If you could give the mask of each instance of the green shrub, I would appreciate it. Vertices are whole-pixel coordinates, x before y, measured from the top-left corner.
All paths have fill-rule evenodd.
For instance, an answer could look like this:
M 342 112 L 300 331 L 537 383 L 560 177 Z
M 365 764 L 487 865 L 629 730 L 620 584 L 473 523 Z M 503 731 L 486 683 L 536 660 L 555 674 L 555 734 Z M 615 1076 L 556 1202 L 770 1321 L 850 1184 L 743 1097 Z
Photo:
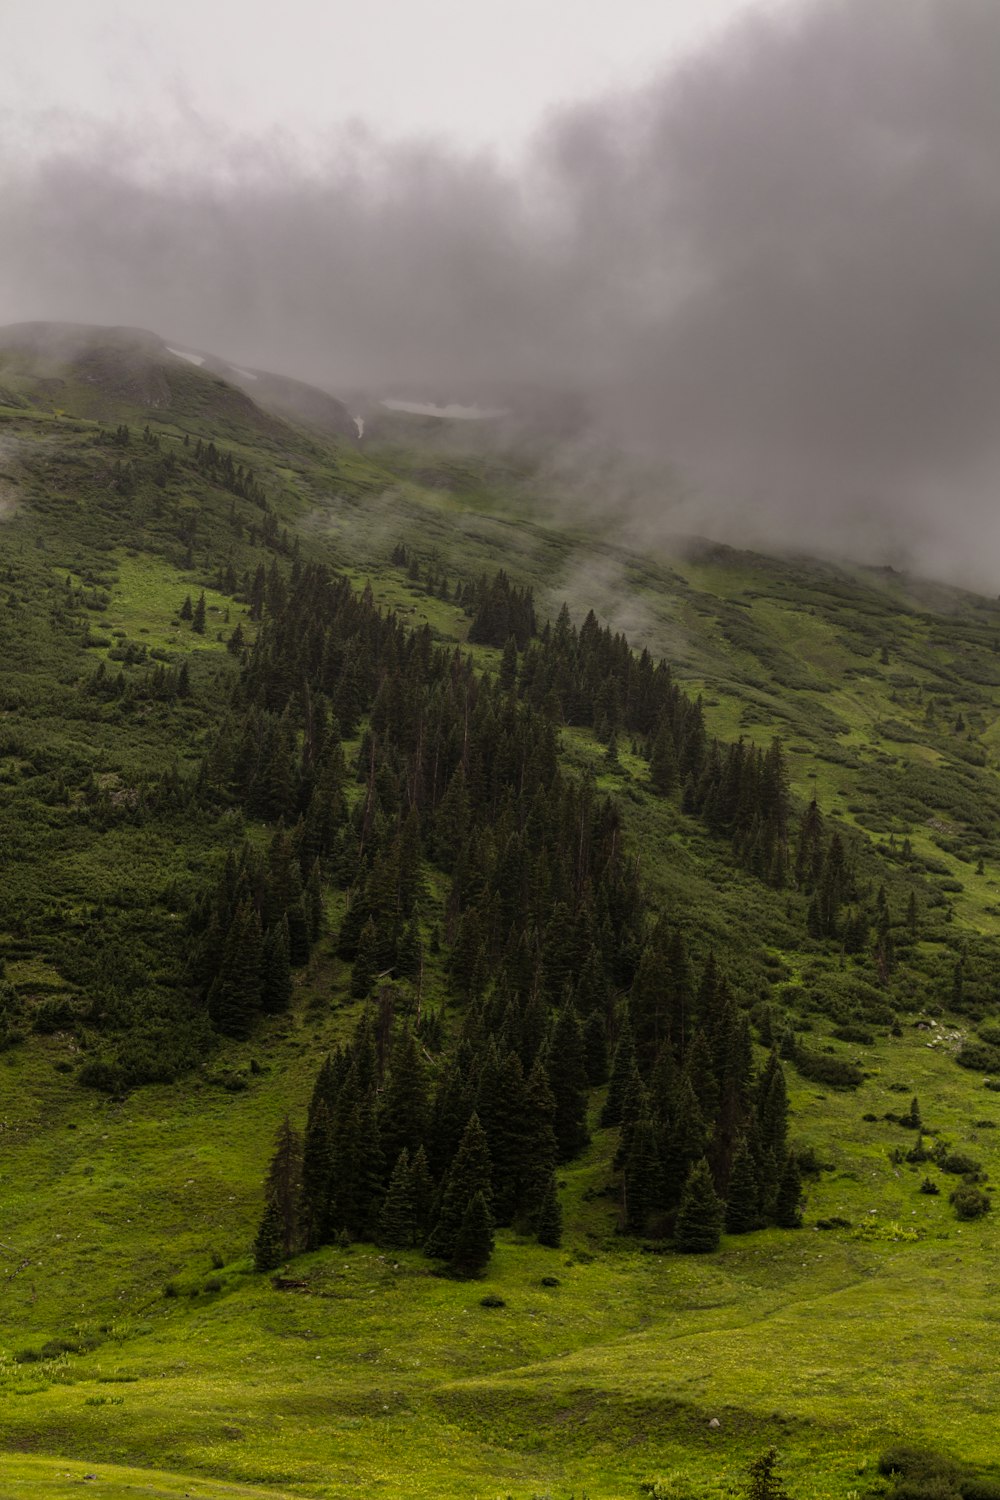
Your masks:
M 976 1220 L 986 1215 L 991 1209 L 991 1201 L 987 1193 L 972 1183 L 964 1183 L 949 1195 L 949 1201 L 955 1209 L 956 1217 L 964 1221 Z
M 956 1060 L 960 1066 L 976 1071 L 989 1072 L 1000 1072 L 1000 1047 L 977 1041 L 966 1041 L 956 1055 Z
M 855 1089 L 863 1082 L 863 1072 L 858 1066 L 844 1059 L 802 1047 L 796 1045 L 792 1061 L 797 1071 L 808 1080 L 836 1088 Z
M 971 1178 L 980 1177 L 982 1170 L 981 1163 L 974 1158 L 964 1153 L 957 1151 L 944 1150 L 933 1154 L 936 1163 L 945 1173 Z

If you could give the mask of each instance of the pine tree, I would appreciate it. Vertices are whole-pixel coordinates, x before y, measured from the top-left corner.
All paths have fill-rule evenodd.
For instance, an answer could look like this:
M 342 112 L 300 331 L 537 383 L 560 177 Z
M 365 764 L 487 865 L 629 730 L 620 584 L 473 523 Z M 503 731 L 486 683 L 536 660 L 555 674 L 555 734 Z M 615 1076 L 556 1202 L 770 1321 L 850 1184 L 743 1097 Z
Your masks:
M 749 1480 L 745 1493 L 745 1500 L 790 1500 L 776 1472 L 778 1456 L 777 1450 L 772 1446 L 748 1466 Z
M 404 1147 L 414 1156 L 424 1140 L 429 1114 L 426 1073 L 418 1042 L 408 1026 L 398 1034 L 392 1050 L 388 1081 L 382 1093 L 379 1121 L 382 1143 L 387 1160 L 395 1161 Z
M 329 1241 L 333 1230 L 334 1145 L 332 1120 L 326 1099 L 320 1098 L 311 1110 L 306 1129 L 302 1160 L 300 1208 L 300 1226 L 304 1249 L 311 1250 Z
M 598 1010 L 594 1010 L 588 1016 L 584 1026 L 585 1065 L 588 1081 L 592 1087 L 599 1087 L 608 1081 L 608 1052 L 604 1017 Z
M 589 1141 L 586 1119 L 587 1103 L 587 1078 L 583 1038 L 575 1009 L 569 1003 L 560 1011 L 553 1033 L 546 1060 L 546 1068 L 556 1107 L 554 1125 L 560 1160 L 568 1160 L 578 1153 Z
M 468 1201 L 455 1241 L 450 1261 L 450 1268 L 455 1274 L 467 1278 L 477 1277 L 483 1274 L 492 1256 L 494 1248 L 493 1219 L 487 1200 L 482 1191 L 476 1191 Z
M 373 919 L 369 917 L 362 928 L 351 976 L 351 995 L 355 998 L 363 998 L 369 994 L 373 983 L 378 973 L 378 936 Z
M 435 1194 L 435 1184 L 431 1175 L 424 1147 L 421 1145 L 410 1161 L 410 1192 L 413 1209 L 415 1243 L 423 1244 L 429 1229 Z
M 410 1248 L 414 1242 L 415 1232 L 414 1183 L 409 1151 L 404 1147 L 396 1160 L 379 1217 L 378 1228 L 378 1242 L 384 1246 L 396 1248 Z
M 545 1247 L 557 1248 L 561 1245 L 563 1226 L 563 1216 L 554 1173 L 550 1173 L 535 1220 L 535 1231 L 539 1243 Z
M 193 610 L 191 621 L 191 628 L 194 633 L 204 635 L 206 627 L 206 605 L 204 592 L 202 592 Z
M 299 1203 L 301 1185 L 302 1141 L 287 1115 L 277 1133 L 265 1183 L 265 1219 L 268 1223 L 268 1236 L 278 1235 L 279 1260 L 293 1254 L 297 1246 Z
M 260 1273 L 276 1269 L 286 1259 L 283 1242 L 281 1208 L 274 1199 L 269 1199 L 266 1205 L 254 1244 L 253 1256 L 255 1269 Z
M 208 1010 L 214 1026 L 223 1035 L 238 1038 L 249 1036 L 260 1009 L 262 940 L 258 915 L 251 903 L 242 901 L 234 914 L 226 936 L 219 971 L 208 993 Z
M 477 1116 L 473 1114 L 469 1120 L 454 1159 L 444 1181 L 436 1222 L 425 1244 L 425 1253 L 435 1258 L 451 1259 L 470 1199 L 478 1193 L 482 1194 L 488 1206 L 491 1201 L 491 1166 L 486 1138 Z
M 684 1188 L 674 1230 L 675 1249 L 683 1253 L 712 1253 L 719 1247 L 724 1219 L 724 1206 L 716 1194 L 709 1166 L 705 1158 L 701 1158 L 691 1170 Z
M 634 1044 L 630 1025 L 627 1018 L 623 1022 L 615 1049 L 608 1091 L 600 1118 L 600 1126 L 605 1127 L 621 1124 L 625 1095 L 633 1076 L 637 1070 Z
M 790 1151 L 787 1155 L 783 1171 L 780 1179 L 774 1212 L 774 1219 L 778 1227 L 792 1229 L 802 1227 L 802 1186 L 801 1175 L 796 1154 Z
M 745 1139 L 741 1137 L 733 1159 L 726 1198 L 725 1228 L 728 1233 L 743 1234 L 759 1227 L 759 1188 L 752 1158 Z
M 659 1181 L 659 1166 L 654 1128 L 648 1114 L 644 1111 L 636 1122 L 631 1134 L 631 1143 L 624 1163 L 623 1186 L 624 1227 L 627 1233 L 640 1235 L 646 1232 L 649 1220 L 657 1202 Z
M 672 734 L 665 718 L 661 723 L 653 744 L 649 766 L 650 782 L 656 794 L 663 797 L 670 796 L 676 788 L 679 774 L 675 747 Z
M 283 917 L 281 922 L 269 928 L 264 937 L 262 948 L 261 983 L 261 1007 L 264 1014 L 272 1015 L 281 1013 L 288 1008 L 292 993 L 292 983 L 288 952 L 288 933 L 287 920 Z

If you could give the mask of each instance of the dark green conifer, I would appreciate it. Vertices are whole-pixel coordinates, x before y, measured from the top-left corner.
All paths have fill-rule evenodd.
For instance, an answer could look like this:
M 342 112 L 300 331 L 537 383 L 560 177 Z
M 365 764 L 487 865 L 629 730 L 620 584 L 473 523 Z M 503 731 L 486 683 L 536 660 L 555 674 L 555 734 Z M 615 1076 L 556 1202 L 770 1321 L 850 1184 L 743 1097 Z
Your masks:
M 676 1092 L 673 1109 L 664 1129 L 661 1155 L 663 1178 L 664 1206 L 669 1209 L 677 1207 L 691 1168 L 702 1156 L 707 1146 L 708 1130 L 687 1074 L 681 1076 Z
M 467 1203 L 455 1241 L 450 1260 L 450 1268 L 455 1274 L 465 1278 L 479 1277 L 485 1272 L 494 1251 L 493 1218 L 483 1191 L 476 1191 Z
M 193 632 L 204 635 L 206 627 L 206 605 L 204 592 L 202 592 L 193 610 L 191 618 L 191 628 Z
M 775 1162 L 783 1162 L 786 1153 L 788 1124 L 788 1101 L 786 1084 L 777 1049 L 772 1049 L 757 1085 L 756 1111 L 761 1149 L 771 1153 Z
M 491 1165 L 486 1138 L 477 1116 L 473 1113 L 468 1122 L 457 1152 L 444 1181 L 436 1222 L 425 1244 L 425 1252 L 434 1258 L 451 1259 L 470 1199 L 480 1192 L 488 1205 L 492 1199 L 491 1182 Z
M 608 1090 L 600 1118 L 601 1127 L 620 1125 L 626 1093 L 637 1070 L 634 1044 L 630 1025 L 627 1016 L 623 1020 L 615 1050 Z
M 587 1078 L 583 1037 L 575 1009 L 569 1004 L 564 1005 L 558 1016 L 546 1057 L 546 1070 L 556 1105 L 554 1127 L 560 1160 L 569 1160 L 587 1144 L 589 1138 L 586 1121 L 587 1101 Z
M 624 1227 L 627 1233 L 639 1235 L 645 1233 L 658 1202 L 660 1174 L 655 1132 L 649 1115 L 644 1111 L 635 1123 L 631 1133 L 631 1140 L 623 1171 L 623 1193 Z
M 554 1173 L 550 1173 L 534 1222 L 536 1235 L 539 1243 L 547 1248 L 559 1248 L 562 1240 L 563 1224 L 563 1216 Z
M 288 930 L 286 918 L 282 917 L 281 921 L 269 929 L 264 937 L 262 948 L 261 987 L 261 1007 L 264 1014 L 275 1015 L 287 1010 L 292 994 L 292 981 L 288 953 Z
M 691 1170 L 684 1188 L 674 1230 L 675 1249 L 683 1253 L 712 1253 L 718 1249 L 724 1220 L 724 1206 L 716 1194 L 710 1170 L 706 1158 L 701 1158 Z
M 588 1015 L 584 1028 L 585 1067 L 589 1084 L 593 1087 L 598 1087 L 609 1081 L 608 1052 L 604 1017 L 597 1009 Z
M 661 722 L 652 746 L 649 767 L 650 784 L 657 795 L 664 797 L 672 795 L 678 784 L 679 775 L 676 751 L 672 733 L 665 717 Z
M 380 1128 L 383 1147 L 387 1160 L 395 1161 L 405 1147 L 413 1157 L 423 1143 L 428 1123 L 428 1103 L 426 1071 L 417 1040 L 410 1027 L 404 1027 L 398 1034 L 392 1049 L 388 1079 L 381 1098 Z
M 774 1210 L 775 1223 L 780 1227 L 789 1229 L 800 1228 L 802 1224 L 802 1185 L 800 1169 L 796 1155 L 790 1150 L 787 1155 L 779 1183 Z
M 378 1242 L 383 1246 L 395 1248 L 410 1248 L 414 1242 L 416 1228 L 413 1172 L 409 1151 L 404 1147 L 396 1160 L 379 1216 L 378 1229 Z
M 425 1150 L 422 1144 L 410 1161 L 410 1190 L 413 1207 L 415 1244 L 422 1245 L 429 1230 L 435 1197 L 435 1185 L 430 1170 Z
M 745 1139 L 741 1137 L 737 1146 L 730 1173 L 726 1199 L 725 1229 L 728 1233 L 739 1234 L 751 1231 L 759 1226 L 759 1188 L 752 1158 Z
M 275 1146 L 269 1165 L 264 1187 L 266 1207 L 261 1226 L 262 1246 L 269 1245 L 277 1235 L 277 1252 L 279 1260 L 293 1254 L 297 1247 L 302 1157 L 302 1140 L 286 1115 L 276 1135 Z M 270 1269 L 259 1264 L 258 1269 Z
M 208 1009 L 215 1029 L 224 1035 L 237 1038 L 248 1037 L 260 1010 L 262 939 L 257 911 L 249 901 L 244 901 L 236 908 L 226 936 L 219 970 L 208 994 Z
M 281 1209 L 274 1199 L 268 1199 L 254 1244 L 254 1267 L 259 1273 L 276 1269 L 286 1258 L 283 1242 Z
M 369 994 L 378 972 L 378 936 L 374 921 L 369 917 L 362 928 L 351 975 L 351 995 L 355 998 L 363 998 Z
M 330 1240 L 333 1226 L 334 1150 L 333 1127 L 326 1099 L 320 1098 L 310 1115 L 306 1130 L 302 1159 L 300 1214 L 301 1235 L 304 1247 L 309 1251 Z

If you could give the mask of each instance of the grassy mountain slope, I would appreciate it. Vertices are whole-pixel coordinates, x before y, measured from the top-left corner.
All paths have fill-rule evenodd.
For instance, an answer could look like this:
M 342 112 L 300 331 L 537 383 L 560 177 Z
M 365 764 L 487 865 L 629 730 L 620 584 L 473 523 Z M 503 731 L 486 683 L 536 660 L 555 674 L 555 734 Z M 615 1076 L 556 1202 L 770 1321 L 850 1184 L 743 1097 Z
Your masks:
M 793 1496 L 879 1492 L 877 1453 L 903 1439 L 995 1464 L 990 1417 L 998 1216 L 959 1224 L 946 1201 L 955 1177 L 899 1159 L 914 1139 L 892 1119 L 917 1094 L 927 1126 L 997 1175 L 997 1094 L 954 1056 L 991 1013 L 996 956 L 998 608 L 990 601 L 890 575 L 691 543 L 641 555 L 552 519 L 526 464 L 435 447 L 439 423 L 381 417 L 364 445 L 267 413 L 213 372 L 138 352 L 38 359 L 0 339 L 0 859 L 0 943 L 17 1001 L 0 1067 L 3 1492 L 22 1497 L 93 1494 L 338 1496 L 359 1490 L 434 1495 L 635 1495 L 646 1480 L 670 1496 L 730 1494 L 753 1456 L 774 1441 Z M 772 889 L 734 863 L 731 848 L 672 800 L 650 796 L 645 758 L 623 737 L 616 760 L 589 729 L 563 730 L 562 761 L 616 796 L 650 890 L 689 925 L 696 962 L 712 949 L 748 1004 L 791 1019 L 810 1049 L 860 1065 L 860 1087 L 841 1091 L 790 1072 L 793 1136 L 816 1153 L 804 1229 L 729 1236 L 710 1258 L 646 1252 L 616 1232 L 612 1131 L 594 1127 L 591 1147 L 559 1172 L 567 1232 L 557 1252 L 504 1230 L 484 1282 L 437 1279 L 423 1256 L 358 1244 L 296 1259 L 285 1292 L 252 1271 L 249 1249 L 261 1211 L 261 1173 L 285 1110 L 302 1118 L 319 1061 L 357 1016 L 333 941 L 343 896 L 327 891 L 328 934 L 296 977 L 294 1006 L 240 1043 L 213 1038 L 185 989 L 185 911 L 245 833 L 262 844 L 269 831 L 233 810 L 208 819 L 171 795 L 171 778 L 194 774 L 240 667 L 227 639 L 256 633 L 238 582 L 261 564 L 287 570 L 295 548 L 371 584 L 377 601 L 466 649 L 469 616 L 428 584 L 428 571 L 467 581 L 501 564 L 554 614 L 562 600 L 612 619 L 704 696 L 708 726 L 727 740 L 785 738 L 794 793 L 817 798 L 856 844 L 864 881 L 889 890 L 900 962 L 887 988 L 870 963 L 808 933 L 799 893 Z M 268 509 L 228 489 L 189 456 L 198 438 L 220 445 L 262 485 Z M 149 1085 L 107 1093 L 80 1085 L 88 1062 L 125 1056 Z M 112 972 L 124 997 L 98 1017 L 88 999 Z M 185 665 L 191 690 L 173 697 L 153 680 Z M 102 669 L 134 684 L 125 699 L 92 686 Z M 180 609 L 204 592 L 207 628 L 197 635 Z M 441 918 L 442 889 L 432 879 L 425 922 Z M 419 567 L 392 566 L 388 554 L 402 540 Z M 429 961 L 429 993 L 444 995 L 440 961 Z M 476 665 L 497 669 L 499 651 L 474 646 Z M 902 918 L 912 891 L 920 914 L 915 934 Z M 146 799 L 155 814 L 141 822 L 126 815 Z M 929 1170 L 943 1191 L 918 1191 Z

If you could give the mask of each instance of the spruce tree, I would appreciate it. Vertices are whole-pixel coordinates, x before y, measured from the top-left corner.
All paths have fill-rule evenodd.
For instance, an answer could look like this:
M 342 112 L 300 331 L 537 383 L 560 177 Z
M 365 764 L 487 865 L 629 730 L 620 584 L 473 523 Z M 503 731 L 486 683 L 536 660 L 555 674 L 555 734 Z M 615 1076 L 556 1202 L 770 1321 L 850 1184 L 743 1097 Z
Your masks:
M 626 1016 L 623 1022 L 615 1049 L 608 1090 L 600 1118 L 600 1126 L 606 1127 L 620 1124 L 625 1096 L 636 1069 L 636 1057 L 630 1024 Z
M 718 1249 L 724 1220 L 724 1206 L 716 1193 L 707 1160 L 703 1157 L 692 1168 L 684 1188 L 674 1230 L 675 1249 L 683 1253 L 712 1253 Z
M 477 1277 L 483 1274 L 492 1256 L 494 1247 L 493 1222 L 491 1211 L 482 1191 L 476 1191 L 468 1201 L 455 1241 L 450 1260 L 450 1268 L 455 1274 L 465 1278 Z
M 262 940 L 257 912 L 250 902 L 244 901 L 236 908 L 226 936 L 219 969 L 208 995 L 208 1010 L 215 1029 L 227 1037 L 242 1038 L 249 1036 L 260 1009 Z
M 589 1084 L 593 1087 L 598 1087 L 609 1081 L 608 1052 L 604 1017 L 597 1009 L 589 1014 L 584 1025 L 585 1066 Z
M 563 1216 L 554 1173 L 550 1173 L 534 1223 L 536 1236 L 540 1244 L 549 1248 L 559 1248 L 562 1240 Z
M 555 1103 L 554 1127 L 560 1160 L 569 1160 L 587 1144 L 589 1138 L 586 1121 L 587 1103 L 587 1077 L 583 1037 L 575 1009 L 569 1003 L 560 1011 L 552 1036 L 546 1059 L 546 1068 Z
M 790 1500 L 776 1471 L 778 1458 L 777 1450 L 772 1446 L 748 1465 L 749 1481 L 745 1493 L 745 1500 Z
M 321 1097 L 311 1111 L 306 1130 L 302 1159 L 300 1213 L 300 1225 L 304 1249 L 311 1250 L 330 1240 L 333 1230 L 334 1149 L 333 1128 L 329 1109 L 325 1099 Z
M 659 1166 L 654 1128 L 648 1114 L 644 1111 L 636 1122 L 632 1132 L 630 1147 L 624 1164 L 623 1185 L 624 1227 L 627 1233 L 641 1235 L 646 1232 L 650 1218 L 657 1204 L 659 1183 Z
M 194 607 L 191 619 L 191 628 L 193 632 L 204 635 L 206 627 L 206 607 L 205 596 L 203 591 Z
M 413 1156 L 410 1163 L 410 1194 L 413 1207 L 414 1235 L 416 1244 L 423 1244 L 430 1226 L 430 1220 L 434 1205 L 435 1185 L 430 1170 L 425 1150 L 422 1144 Z
M 292 983 L 288 952 L 288 930 L 286 918 L 282 917 L 281 922 L 269 928 L 263 939 L 261 974 L 261 1008 L 264 1014 L 272 1015 L 281 1013 L 288 1008 L 292 993 Z
M 679 774 L 675 746 L 670 728 L 665 718 L 661 722 L 653 743 L 649 766 L 650 782 L 655 793 L 662 797 L 671 796 L 677 787 Z
M 779 1183 L 774 1212 L 775 1223 L 780 1227 L 789 1229 L 800 1228 L 802 1224 L 802 1180 L 797 1158 L 793 1151 L 789 1151 L 787 1155 Z
M 481 1193 L 488 1206 L 492 1199 L 491 1168 L 487 1140 L 475 1112 L 469 1119 L 460 1144 L 442 1187 L 440 1204 L 435 1224 L 425 1244 L 425 1253 L 434 1258 L 451 1259 L 468 1205 L 476 1193 Z
M 366 997 L 370 992 L 378 971 L 378 936 L 374 921 L 370 916 L 362 928 L 351 974 L 351 996 L 358 999 Z
M 756 1229 L 759 1224 L 759 1188 L 752 1158 L 745 1139 L 741 1137 L 738 1143 L 732 1164 L 726 1198 L 725 1228 L 728 1233 L 741 1234 Z
M 274 1148 L 265 1182 L 265 1199 L 269 1207 L 274 1206 L 277 1212 L 282 1255 L 292 1255 L 297 1247 L 299 1202 L 301 1189 L 302 1139 L 286 1115 L 276 1135 Z
M 274 1199 L 268 1199 L 254 1244 L 254 1267 L 259 1273 L 276 1269 L 286 1258 L 283 1241 L 281 1208 Z
M 382 1246 L 397 1248 L 408 1248 L 413 1245 L 415 1234 L 415 1216 L 413 1194 L 413 1176 L 409 1152 L 404 1146 L 396 1161 L 378 1220 L 378 1241 Z
M 392 1049 L 388 1080 L 381 1097 L 379 1122 L 382 1142 L 387 1161 L 395 1161 L 404 1147 L 414 1156 L 424 1140 L 429 1114 L 426 1073 L 418 1042 L 408 1025 L 398 1034 Z
M 522 1165 L 516 1216 L 530 1225 L 536 1223 L 558 1156 L 558 1148 L 554 1132 L 555 1102 L 544 1066 L 538 1060 L 526 1083 L 524 1093 L 524 1138 L 527 1150 Z

